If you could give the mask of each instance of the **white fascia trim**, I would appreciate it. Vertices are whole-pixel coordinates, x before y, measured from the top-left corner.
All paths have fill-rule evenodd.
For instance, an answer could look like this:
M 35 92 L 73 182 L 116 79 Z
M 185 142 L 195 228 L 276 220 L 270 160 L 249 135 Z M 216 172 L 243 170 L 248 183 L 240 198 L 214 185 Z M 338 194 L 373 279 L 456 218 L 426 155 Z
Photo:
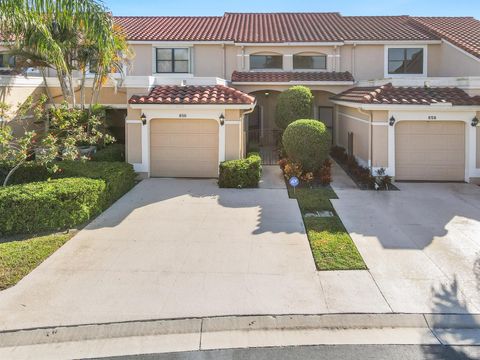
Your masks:
M 244 43 L 238 42 L 234 43 L 236 47 L 237 46 L 244 47 L 242 46 L 261 47 L 267 47 L 265 46 L 271 47 L 294 46 L 343 46 L 345 42 L 341 41 L 338 41 L 340 42 L 292 42 L 270 43 Z
M 435 112 L 440 111 L 450 111 L 448 112 L 457 111 L 465 112 L 472 111 L 480 111 L 480 106 L 454 106 L 450 103 L 446 104 L 434 105 L 403 105 L 381 104 L 371 104 L 357 103 L 345 101 L 331 100 L 331 102 L 337 105 L 360 109 L 365 110 L 391 110 L 402 111 L 419 110 Z
M 15 76 L 16 75 L 7 75 L 3 76 L 0 76 L 0 86 L 11 87 L 9 86 L 22 87 L 31 87 L 44 86 L 43 79 L 42 77 L 27 77 L 19 75 Z
M 476 61 L 480 62 L 480 58 L 475 56 L 472 54 L 457 46 L 453 44 L 447 40 L 443 39 L 442 42 L 452 47 L 458 51 L 471 58 Z
M 127 43 L 134 45 L 141 45 L 164 46 L 187 46 L 191 47 L 195 45 L 207 44 L 209 45 L 216 44 L 220 45 L 225 44 L 234 44 L 234 41 L 159 41 L 139 40 L 128 40 Z
M 387 126 L 390 124 L 387 122 L 371 122 L 367 120 L 356 117 L 339 111 L 338 114 L 338 115 L 346 117 L 356 121 L 358 121 L 365 124 L 375 126 Z
M 370 40 L 349 40 L 344 42 L 345 44 L 362 45 L 362 44 L 367 45 L 427 45 L 440 44 L 443 42 L 440 40 L 392 40 L 388 41 Z
M 199 110 L 199 109 L 206 110 L 231 109 L 244 109 L 248 110 L 254 108 L 255 104 L 248 105 L 246 104 L 210 104 L 206 105 L 186 104 L 130 104 L 130 107 L 133 109 L 164 110 L 162 109 L 176 109 Z
M 355 83 L 356 82 L 346 81 L 317 81 L 319 82 L 313 81 L 293 81 L 289 82 L 232 82 L 232 85 L 287 85 L 338 85 L 342 86 L 347 85 L 354 85 Z

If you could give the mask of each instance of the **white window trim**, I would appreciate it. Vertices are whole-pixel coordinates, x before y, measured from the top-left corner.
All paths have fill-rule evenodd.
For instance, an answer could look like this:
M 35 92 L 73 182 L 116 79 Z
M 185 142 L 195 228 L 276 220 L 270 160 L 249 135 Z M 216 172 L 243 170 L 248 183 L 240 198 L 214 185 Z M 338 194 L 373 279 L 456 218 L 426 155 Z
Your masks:
M 181 46 L 173 45 L 171 46 L 152 46 L 152 73 L 156 76 L 177 77 L 192 75 L 194 70 L 193 64 L 194 62 L 193 54 L 194 52 L 192 51 L 193 47 L 191 46 Z M 188 69 L 188 73 L 161 73 L 157 72 L 156 59 L 156 50 L 159 49 L 174 49 L 172 48 L 179 49 L 188 49 L 188 62 L 189 60 Z
M 384 78 L 402 78 L 423 77 L 427 77 L 428 71 L 428 45 L 418 45 L 407 44 L 403 45 L 384 45 Z M 423 49 L 423 74 L 389 74 L 388 69 L 388 50 L 392 48 L 419 48 Z

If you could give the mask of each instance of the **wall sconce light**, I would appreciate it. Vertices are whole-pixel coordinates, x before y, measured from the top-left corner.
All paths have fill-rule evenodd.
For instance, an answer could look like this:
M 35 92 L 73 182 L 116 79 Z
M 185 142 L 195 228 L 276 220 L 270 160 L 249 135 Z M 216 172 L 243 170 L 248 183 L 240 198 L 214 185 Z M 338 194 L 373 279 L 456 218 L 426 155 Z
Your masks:
M 142 114 L 140 118 L 142 122 L 143 125 L 146 125 L 147 119 L 146 115 L 143 113 Z
M 472 120 L 471 125 L 472 127 L 476 127 L 479 123 L 479 119 L 476 117 L 475 116 Z
M 392 116 L 389 120 L 389 124 L 390 126 L 394 126 L 394 125 L 396 121 L 396 119 Z
M 223 113 L 219 116 L 220 125 L 223 126 L 225 122 L 225 117 Z

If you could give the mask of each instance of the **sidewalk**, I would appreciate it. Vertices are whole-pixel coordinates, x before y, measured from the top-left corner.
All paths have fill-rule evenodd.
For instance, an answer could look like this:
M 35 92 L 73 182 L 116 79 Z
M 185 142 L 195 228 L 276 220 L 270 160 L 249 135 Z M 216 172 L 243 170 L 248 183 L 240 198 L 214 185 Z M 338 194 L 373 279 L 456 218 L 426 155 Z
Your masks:
M 148 321 L 48 328 L 0 333 L 0 358 L 16 359 L 32 357 L 53 359 L 62 358 L 80 358 L 176 352 L 219 349 L 313 345 L 340 345 L 344 344 L 393 345 L 443 345 L 470 346 L 480 345 L 480 317 L 468 315 L 392 314 L 346 314 L 342 315 L 301 315 L 218 317 L 171 320 L 154 320 Z

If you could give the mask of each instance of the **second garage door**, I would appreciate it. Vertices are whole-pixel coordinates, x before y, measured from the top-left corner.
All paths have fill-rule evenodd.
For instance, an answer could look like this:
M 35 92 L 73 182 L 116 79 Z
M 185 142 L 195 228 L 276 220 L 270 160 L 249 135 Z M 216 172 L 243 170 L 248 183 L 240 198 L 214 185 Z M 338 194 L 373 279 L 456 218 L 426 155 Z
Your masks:
M 218 123 L 213 120 L 155 119 L 150 122 L 150 147 L 151 177 L 179 177 L 210 178 L 218 176 Z
M 463 122 L 407 121 L 402 121 L 397 124 L 395 129 L 396 137 L 396 167 L 395 174 L 397 180 L 446 181 L 463 181 L 465 174 L 465 126 Z

